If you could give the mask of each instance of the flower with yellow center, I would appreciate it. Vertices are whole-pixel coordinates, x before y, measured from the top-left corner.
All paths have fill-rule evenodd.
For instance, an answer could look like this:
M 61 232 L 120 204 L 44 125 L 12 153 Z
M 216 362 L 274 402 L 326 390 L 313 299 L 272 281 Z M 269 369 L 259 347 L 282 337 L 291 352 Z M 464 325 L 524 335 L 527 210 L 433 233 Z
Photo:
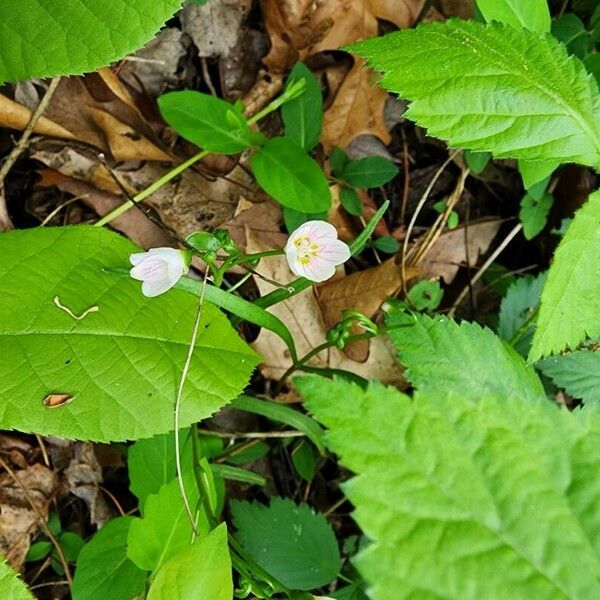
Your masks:
M 350 251 L 348 245 L 337 239 L 337 232 L 334 226 L 324 221 L 314 220 L 305 223 L 292 232 L 284 249 L 290 268 L 295 275 L 303 277 L 315 282 L 322 282 L 334 276 L 336 266 L 340 265 L 350 258 Z

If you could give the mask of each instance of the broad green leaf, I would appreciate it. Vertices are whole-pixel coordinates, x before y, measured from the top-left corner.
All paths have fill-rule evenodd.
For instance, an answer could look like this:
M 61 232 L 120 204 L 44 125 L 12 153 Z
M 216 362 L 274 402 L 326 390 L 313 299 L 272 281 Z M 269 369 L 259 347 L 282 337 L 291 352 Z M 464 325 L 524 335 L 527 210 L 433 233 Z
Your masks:
M 584 62 L 587 70 L 595 77 L 596 81 L 600 83 L 600 53 L 595 53 L 587 56 Z
M 559 387 L 565 389 L 568 394 L 585 402 L 600 402 L 600 353 L 589 349 L 584 349 L 559 356 L 549 357 L 538 362 L 536 366 Z
M 520 207 L 519 218 L 523 226 L 523 232 L 526 239 L 530 240 L 537 236 L 544 228 L 547 222 L 548 215 L 554 201 L 553 195 L 546 192 L 539 200 L 535 198 L 528 192 L 521 201 Z
M 351 186 L 359 188 L 371 188 L 383 185 L 395 177 L 398 173 L 398 169 L 394 163 L 384 157 L 376 156 L 371 156 L 356 160 L 352 160 L 347 163 L 341 172 L 336 175 Z
M 554 161 L 525 161 L 521 160 L 518 164 L 521 175 L 523 180 L 523 184 L 526 190 L 528 190 L 540 182 L 550 177 L 553 172 L 558 168 L 559 163 Z
M 238 532 L 236 536 L 248 554 L 263 568 L 288 588 L 300 590 L 309 590 L 323 586 L 334 580 L 340 569 L 340 557 L 337 542 L 333 531 L 323 515 L 316 513 L 306 504 L 297 505 L 291 500 L 273 496 L 269 507 L 258 503 L 234 501 L 231 506 L 233 520 Z
M 409 315 L 393 310 L 387 314 L 386 323 L 390 326 L 406 324 L 411 326 L 393 329 L 389 335 L 397 351 L 399 361 L 406 369 L 404 375 L 417 389 L 443 393 L 450 391 L 459 392 L 466 398 L 476 401 L 490 392 L 504 397 L 514 396 L 533 404 L 545 399 L 543 387 L 535 371 L 507 344 L 501 340 L 490 330 L 474 323 L 464 322 L 459 323 L 441 316 Z
M 517 29 L 525 28 L 538 33 L 546 33 L 550 31 L 551 25 L 551 21 L 550 12 L 548 6 L 548 0 L 477 0 L 477 5 L 486 21 L 497 21 L 502 23 L 506 23 Z
M 76 74 L 93 71 L 121 58 L 137 49 L 153 38 L 160 28 L 181 6 L 181 0 L 64 0 L 57 2 L 50 0 L 28 0 L 24 2 L 9 0 L 0 3 L 0 82 L 13 81 L 59 75 Z
M 144 298 L 137 281 L 115 275 L 110 269 L 127 266 L 130 253 L 138 252 L 139 248 L 121 236 L 100 228 L 77 226 L 61 228 L 40 228 L 0 234 L 0 290 L 0 354 L 3 364 L 0 374 L 0 392 L 4 399 L 0 419 L 1 428 L 78 439 L 112 441 L 145 437 L 172 430 L 174 401 L 182 367 L 185 362 L 198 300 L 192 295 L 175 289 L 158 298 Z M 205 303 L 203 320 L 182 401 L 180 425 L 184 426 L 209 416 L 242 390 L 257 361 L 257 355 L 238 338 L 226 319 L 213 305 Z M 68 394 L 73 399 L 54 408 L 45 407 L 44 400 L 49 394 Z M 79 317 L 92 306 L 98 309 L 79 320 L 69 314 L 66 309 Z
M 331 197 L 328 184 L 323 172 L 314 160 L 309 156 L 293 141 L 285 137 L 275 137 L 270 140 L 258 151 L 253 155 L 251 160 L 252 170 L 259 184 L 265 191 L 285 207 L 291 208 L 301 212 L 316 213 L 328 210 L 331 204 Z
M 299 62 L 292 69 L 289 76 L 287 86 L 304 79 L 306 83 L 303 93 L 297 97 L 283 104 L 281 111 L 286 136 L 307 152 L 313 149 L 319 141 L 323 123 L 323 107 L 321 87 L 312 73 L 303 63 Z
M 13 600 L 33 600 L 34 597 L 15 571 L 1 559 L 0 562 L 0 597 L 3 598 Z
M 554 38 L 496 23 L 485 26 L 472 21 L 450 20 L 443 23 L 433 23 L 353 44 L 349 49 L 368 60 L 369 65 L 383 73 L 382 86 L 412 102 L 405 115 L 428 129 L 429 134 L 449 141 L 451 146 L 492 153 L 497 157 L 579 163 L 596 167 L 600 162 L 600 99 L 596 82 L 588 75 L 583 64 L 576 58 L 568 55 L 564 46 Z
M 142 508 L 148 495 L 157 494 L 162 486 L 172 481 L 176 475 L 175 452 L 175 440 L 174 431 L 149 438 L 139 440 L 129 448 L 127 456 L 128 472 L 130 483 L 130 489 L 137 497 Z M 192 450 L 189 429 L 180 431 L 180 454 L 183 468 L 186 472 L 190 472 L 193 466 Z
M 129 527 L 127 555 L 140 569 L 156 572 L 167 560 L 189 545 L 192 539 L 193 531 L 183 502 L 177 478 L 159 488 L 158 493 L 149 495 L 144 505 L 143 517 L 134 519 Z M 196 511 L 199 500 L 198 491 L 192 476 L 184 479 L 187 496 L 192 510 L 197 516 L 196 526 L 202 536 L 210 530 L 204 511 L 200 510 Z
M 536 277 L 525 276 L 518 279 L 510 286 L 501 302 L 497 332 L 502 339 L 509 343 L 523 356 L 527 356 L 533 335 L 535 322 L 532 320 L 539 305 L 541 293 L 546 280 L 546 274 L 544 273 Z M 525 325 L 529 320 L 529 326 Z
M 231 568 L 231 561 L 228 549 L 226 524 L 222 524 L 206 536 L 197 538 L 195 542 L 174 556 L 164 564 L 155 577 L 148 593 L 147 600 L 231 600 L 233 596 L 233 586 Z
M 127 558 L 127 535 L 133 517 L 120 517 L 111 520 L 104 525 L 83 548 L 79 555 L 72 588 L 72 594 L 73 600 L 132 600 L 143 592 L 147 575 L 146 572 L 139 569 Z
M 575 348 L 583 339 L 600 337 L 600 192 L 595 192 L 576 214 L 557 249 L 542 296 L 539 316 L 528 361 L 535 362 L 543 356 L 557 353 L 566 348 Z
M 354 561 L 367 583 L 372 600 L 431 598 L 466 600 L 532 598 L 586 600 L 600 596 L 600 521 L 597 510 L 600 494 L 596 473 L 600 465 L 600 414 L 594 410 L 569 413 L 548 402 L 529 404 L 503 393 L 482 396 L 477 404 L 457 393 L 418 392 L 414 400 L 394 389 L 373 382 L 367 391 L 347 382 L 311 378 L 294 379 L 307 402 L 309 410 L 329 428 L 328 446 L 340 456 L 341 464 L 358 474 L 343 486 L 347 497 L 355 507 L 354 518 L 372 542 Z
M 238 104 L 232 104 L 211 95 L 189 90 L 166 93 L 158 98 L 158 103 L 161 114 L 165 120 L 179 135 L 203 149 L 213 152 L 227 154 L 235 154 L 252 145 L 252 134 L 242 110 Z

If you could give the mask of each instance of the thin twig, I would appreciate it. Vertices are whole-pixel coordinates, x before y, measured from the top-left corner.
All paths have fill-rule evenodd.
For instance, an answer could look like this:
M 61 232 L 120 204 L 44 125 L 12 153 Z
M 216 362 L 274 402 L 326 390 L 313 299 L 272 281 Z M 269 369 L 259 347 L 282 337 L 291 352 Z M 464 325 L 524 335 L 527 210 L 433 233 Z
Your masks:
M 72 586 L 72 578 L 69 566 L 62 549 L 57 539 L 46 522 L 45 518 L 41 513 L 27 489 L 13 470 L 4 460 L 1 456 L 0 458 L 0 466 L 8 473 L 21 489 L 32 509 L 36 514 L 39 520 L 40 524 L 46 535 L 51 541 L 57 552 L 61 564 L 64 570 L 69 586 Z
M 193 531 L 196 536 L 199 534 L 196 524 L 196 520 L 192 512 L 185 488 L 182 473 L 181 461 L 180 438 L 179 434 L 180 426 L 179 422 L 181 402 L 183 394 L 183 390 L 191 363 L 196 342 L 203 310 L 204 300 L 209 269 L 207 268 L 205 272 L 197 311 L 187 355 L 183 368 L 177 392 L 174 413 L 174 426 L 176 469 L 179 486 L 186 512 L 192 526 Z
M 485 262 L 470 281 L 469 285 L 465 286 L 461 293 L 456 300 L 448 313 L 448 317 L 452 318 L 461 303 L 469 292 L 469 286 L 473 286 L 482 277 L 485 272 L 512 240 L 521 230 L 523 227 L 522 223 L 518 223 L 509 233 L 503 241 L 487 260 Z
M 35 127 L 48 105 L 62 77 L 56 77 L 51 80 L 47 90 L 32 115 L 20 138 L 11 151 L 0 169 L 0 230 L 12 229 L 13 225 L 7 210 L 4 192 L 4 180 L 10 170 L 26 147 Z
M 204 80 L 212 96 L 218 97 L 218 95 L 211 78 L 206 57 L 201 57 L 201 67 Z
M 104 494 L 108 496 L 117 509 L 121 516 L 125 516 L 125 512 L 124 510 L 117 499 L 109 490 L 102 486 L 99 486 L 99 488 Z
M 403 171 L 404 177 L 403 194 L 400 215 L 400 222 L 403 226 L 407 206 L 410 189 L 410 166 L 408 156 L 408 144 L 404 130 L 402 130 L 403 154 Z
M 199 428 L 198 432 L 203 435 L 212 436 L 224 439 L 263 439 L 278 438 L 305 437 L 304 433 L 297 430 L 265 432 L 222 432 Z
M 40 223 L 40 227 L 46 226 L 51 219 L 59 213 L 62 209 L 75 202 L 89 197 L 88 193 L 82 195 L 71 198 L 66 201 L 62 203 L 57 207 Z

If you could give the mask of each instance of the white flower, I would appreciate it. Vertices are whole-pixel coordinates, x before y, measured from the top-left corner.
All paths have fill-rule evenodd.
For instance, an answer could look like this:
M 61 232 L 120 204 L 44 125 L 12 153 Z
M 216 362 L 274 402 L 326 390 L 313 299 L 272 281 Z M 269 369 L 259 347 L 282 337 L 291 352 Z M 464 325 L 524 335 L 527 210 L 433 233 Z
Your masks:
M 188 270 L 189 262 L 183 252 L 172 247 L 151 248 L 148 252 L 132 254 L 129 259 L 133 267 L 130 271 L 131 278 L 142 281 L 142 293 L 148 297 L 158 296 L 173 287 Z
M 298 276 L 304 277 L 315 282 L 322 282 L 334 276 L 336 266 L 340 265 L 350 258 L 351 254 L 348 245 L 337 239 L 337 232 L 334 226 L 324 221 L 314 220 L 305 223 L 292 232 L 284 249 L 291 271 Z

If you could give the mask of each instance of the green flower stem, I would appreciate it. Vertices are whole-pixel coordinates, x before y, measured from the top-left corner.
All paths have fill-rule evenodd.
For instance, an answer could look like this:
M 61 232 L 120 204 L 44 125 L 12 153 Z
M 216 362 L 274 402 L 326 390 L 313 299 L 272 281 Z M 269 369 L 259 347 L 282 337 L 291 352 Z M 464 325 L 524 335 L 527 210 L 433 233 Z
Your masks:
M 205 150 L 193 156 L 189 159 L 168 172 L 138 194 L 109 213 L 96 222 L 94 226 L 103 226 L 109 223 L 126 212 L 137 203 L 141 202 L 147 198 L 174 178 L 209 154 L 209 152 Z
M 279 97 L 275 99 L 264 108 L 248 120 L 248 125 L 252 126 L 269 114 L 277 109 L 285 103 L 299 96 L 304 90 L 307 82 L 303 79 L 291 85 Z
M 201 456 L 198 430 L 196 424 L 191 424 L 191 433 L 193 457 L 194 464 L 193 468 L 194 476 L 205 513 L 211 529 L 217 527 L 218 521 L 211 505 L 210 498 L 210 491 L 206 481 L 206 476 L 203 468 L 201 464 Z

